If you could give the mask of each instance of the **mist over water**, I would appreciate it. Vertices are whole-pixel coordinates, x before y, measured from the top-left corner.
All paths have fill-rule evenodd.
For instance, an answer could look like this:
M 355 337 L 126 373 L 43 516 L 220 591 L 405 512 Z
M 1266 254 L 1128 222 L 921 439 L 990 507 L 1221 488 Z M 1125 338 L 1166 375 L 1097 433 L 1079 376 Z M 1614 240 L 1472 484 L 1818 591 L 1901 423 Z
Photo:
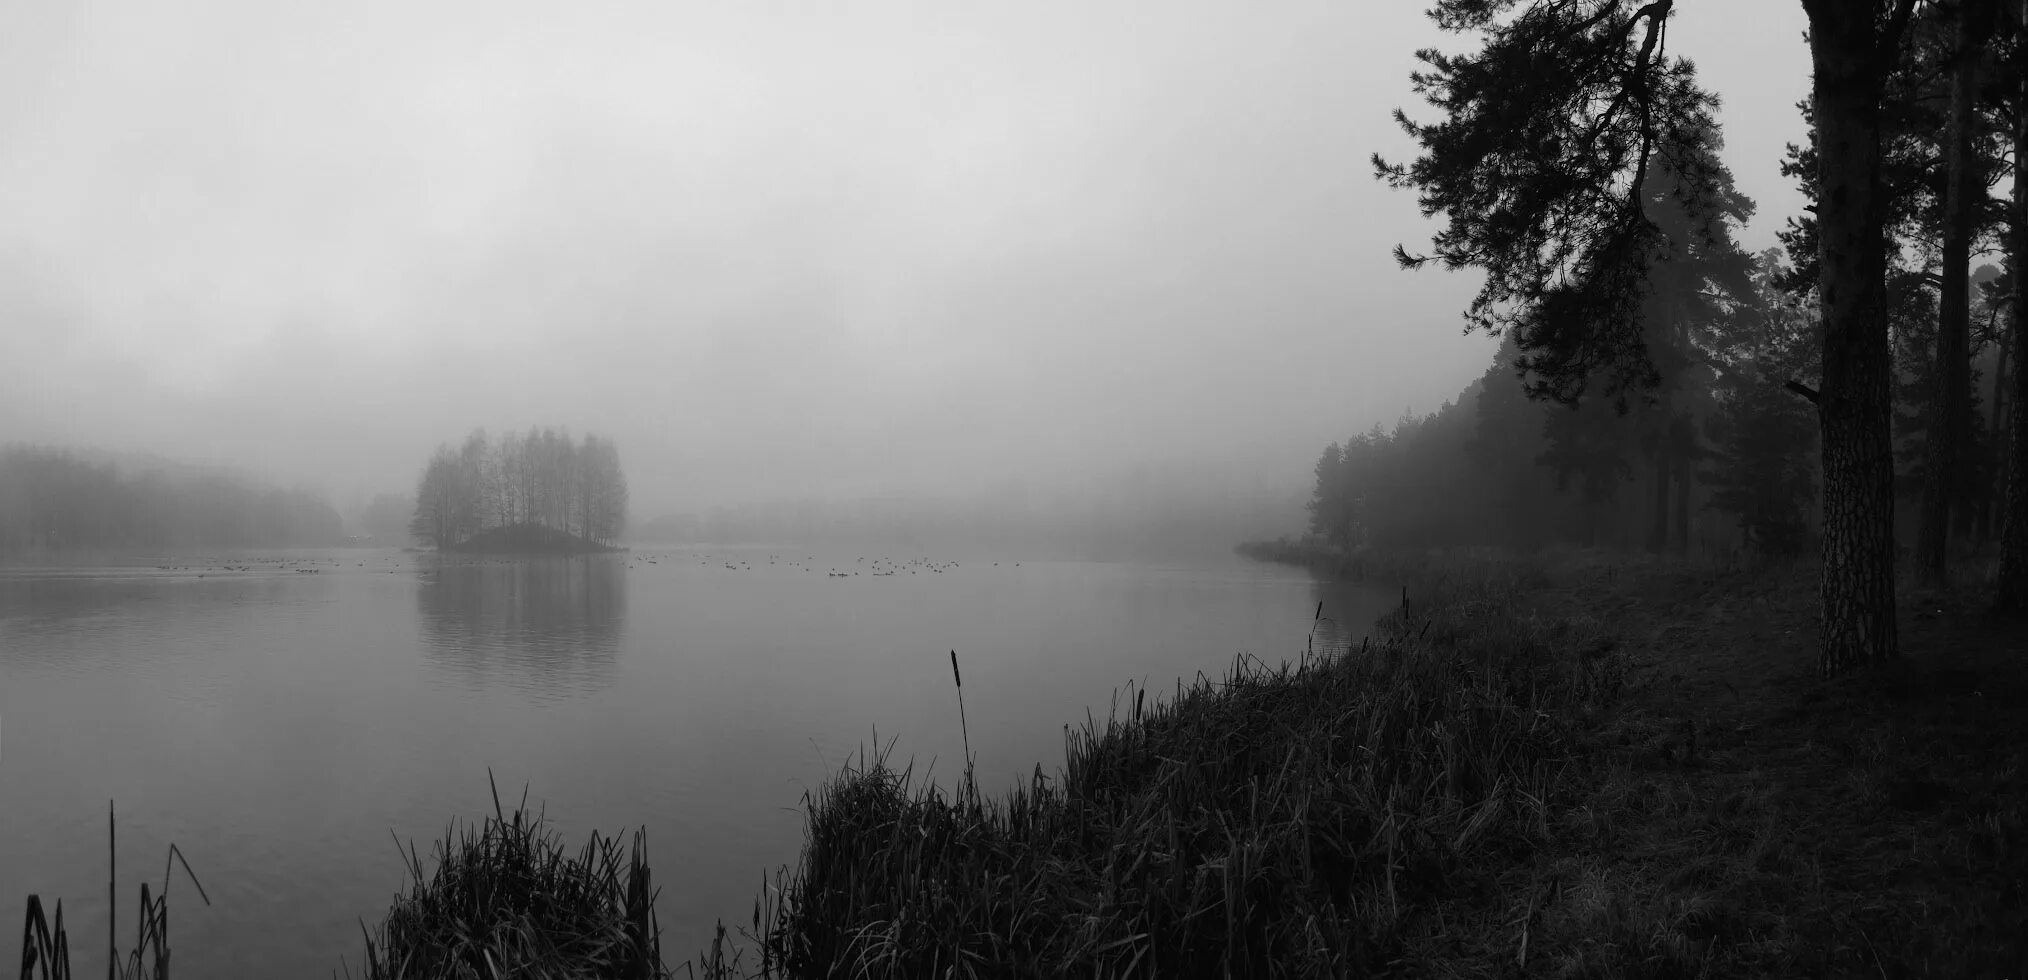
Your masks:
M 0 766 L 0 882 L 64 902 L 72 936 L 102 934 L 107 797 L 118 805 L 122 897 L 136 875 L 153 880 L 169 842 L 185 852 L 214 902 L 205 908 L 183 882 L 171 882 L 178 969 L 202 976 L 313 976 L 358 956 L 357 919 L 376 920 L 403 879 L 394 838 L 426 848 L 450 820 L 490 813 L 489 766 L 510 806 L 526 790 L 568 837 L 646 825 L 671 959 L 701 947 L 716 921 L 745 922 L 765 871 L 795 862 L 802 831 L 801 797 L 860 750 L 891 743 L 895 759 L 945 784 L 963 767 L 949 650 L 962 662 L 971 743 L 983 787 L 1005 787 L 1060 766 L 1063 725 L 1107 712 L 1111 693 L 1133 683 L 1160 695 L 1201 671 L 1216 677 L 1242 652 L 1273 661 L 1303 654 L 1320 601 L 1347 638 L 1397 600 L 1387 590 L 1314 582 L 1301 572 L 1232 559 L 1172 564 L 1003 561 L 716 548 L 541 559 L 491 559 L 362 549 L 226 554 L 159 567 L 164 556 L 93 555 L 90 561 L 0 567 L 0 716 L 6 727 Z
M 174 841 L 210 891 L 209 909 L 172 881 L 177 971 L 199 977 L 322 975 L 350 956 L 404 879 L 395 840 L 428 846 L 452 819 L 492 812 L 486 777 L 542 806 L 568 838 L 646 825 L 672 961 L 748 914 L 764 873 L 797 859 L 804 793 L 876 745 L 946 785 L 964 766 L 951 652 L 963 667 L 971 750 L 988 791 L 1056 770 L 1064 733 L 1132 684 L 1158 695 L 1247 653 L 1269 661 L 1351 650 L 1396 594 L 1237 559 L 1234 546 L 1302 533 L 1345 552 L 1356 524 L 1400 524 L 1408 549 L 1565 534 L 1461 462 L 1467 441 L 1535 480 L 1540 416 L 1496 408 L 1509 427 L 1478 440 L 1479 379 L 1512 376 L 1493 339 L 1458 329 L 1478 272 L 1401 273 L 1389 250 L 1433 231 L 1415 199 L 1372 180 L 1372 158 L 1407 159 L 1416 145 L 1394 121 L 1419 49 L 1447 41 L 1416 4 L 1280 3 L 708 5 L 645 2 L 116 0 L 0 6 L 0 662 L 0 935 L 28 892 L 62 898 L 73 937 L 103 935 L 106 801 L 118 804 L 120 900 Z M 1798 5 L 1712 0 L 1671 23 L 1668 44 L 1731 97 L 1720 111 L 1741 192 L 1775 215 L 1803 213 L 1780 153 L 1804 134 L 1792 106 L 1808 92 Z M 1738 230 L 1742 244 L 1769 246 L 1780 220 Z
M 1494 344 L 1456 328 L 1471 275 L 1402 275 L 1388 251 L 1430 231 L 1413 200 L 1370 180 L 1370 154 L 1399 158 L 1413 146 L 1393 122 L 1417 48 L 1444 42 L 1416 4 L 1375 8 L 1296 0 L 1265 10 L 1195 1 L 1167 10 L 1057 2 L 961 10 L 887 1 L 833 10 L 598 1 L 574 5 L 369 2 L 342 10 L 241 0 L 16 6 L 0 17 L 0 219 L 0 361 L 23 366 L 0 391 L 0 438 L 240 469 L 287 488 L 305 485 L 354 518 L 379 494 L 410 492 L 432 446 L 472 430 L 552 425 L 611 436 L 626 455 L 638 521 L 781 501 L 833 504 L 896 498 L 1070 517 L 1104 500 L 1300 493 L 1317 446 L 1403 413 L 1431 411 L 1483 368 Z M 1744 192 L 1773 214 L 1795 213 L 1796 191 L 1779 170 L 1783 143 L 1798 139 L 1802 13 L 1790 5 L 1713 0 L 1711 15 L 1676 19 L 1669 40 L 1729 97 L 1721 113 Z M 1751 246 L 1771 245 L 1778 220 L 1755 230 Z

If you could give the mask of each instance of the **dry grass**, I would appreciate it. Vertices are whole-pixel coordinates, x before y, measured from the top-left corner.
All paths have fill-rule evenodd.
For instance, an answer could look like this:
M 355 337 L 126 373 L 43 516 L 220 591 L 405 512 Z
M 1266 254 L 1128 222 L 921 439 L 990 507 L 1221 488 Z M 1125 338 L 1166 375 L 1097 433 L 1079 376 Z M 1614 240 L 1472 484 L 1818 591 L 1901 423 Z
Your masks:
M 998 799 L 946 798 L 876 751 L 810 798 L 808 840 L 800 868 L 756 908 L 754 976 L 1334 976 L 1396 969 L 1464 907 L 1495 915 L 1508 904 L 1499 873 L 1545 844 L 1552 813 L 1573 804 L 1584 788 L 1575 756 L 1618 690 L 1624 664 L 1607 637 L 1581 624 L 1521 613 L 1504 573 L 1477 576 L 1451 576 L 1425 610 L 1416 604 L 1387 618 L 1368 653 L 1293 666 L 1241 658 L 1222 680 L 1203 678 L 1160 701 L 1135 691 L 1112 716 L 1069 733 L 1065 767 L 1054 781 L 1037 771 L 1029 787 Z
M 636 831 L 630 848 L 595 832 L 573 855 L 538 814 L 530 815 L 522 804 L 510 817 L 502 812 L 496 790 L 493 815 L 478 826 L 453 826 L 435 846 L 435 869 L 427 873 L 412 843 L 404 854 L 411 880 L 408 894 L 399 896 L 381 924 L 366 938 L 365 975 L 369 980 L 490 980 L 497 977 L 651 979 L 668 976 L 661 959 L 644 835 Z
M 1007 977 L 1534 976 L 1579 977 L 2028 976 L 2028 786 L 2022 764 L 2028 741 L 2028 653 L 2019 637 L 1977 617 L 1974 598 L 1917 595 L 1903 619 L 1907 664 L 1826 685 L 1812 678 L 1816 573 L 1809 565 L 1711 566 L 1573 552 L 1516 563 L 1484 555 L 1435 554 L 1389 559 L 1389 575 L 1414 583 L 1406 608 L 1383 621 L 1367 654 L 1293 666 L 1243 659 L 1221 680 L 1202 679 L 1155 704 L 1133 691 L 1111 717 L 1068 734 L 1064 769 L 999 799 L 947 798 L 874 751 L 812 796 L 802 862 L 761 897 L 739 956 L 724 933 L 697 966 L 703 976 Z

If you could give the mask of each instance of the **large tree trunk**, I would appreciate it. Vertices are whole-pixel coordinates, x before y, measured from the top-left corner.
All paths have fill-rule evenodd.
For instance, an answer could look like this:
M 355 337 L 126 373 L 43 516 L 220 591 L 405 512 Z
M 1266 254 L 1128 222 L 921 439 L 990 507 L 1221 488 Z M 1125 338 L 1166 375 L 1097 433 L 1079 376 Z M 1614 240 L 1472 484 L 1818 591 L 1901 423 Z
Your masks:
M 2009 433 L 2008 390 L 2011 331 L 2002 331 L 1997 340 L 1997 352 L 1993 373 L 1993 391 L 1990 403 L 1991 423 L 1989 431 L 1993 433 L 1994 467 L 1987 486 L 1983 488 L 1977 539 L 1981 544 L 1994 540 L 2004 510 L 2005 476 L 2009 452 Z
M 1679 555 L 1689 555 L 1690 508 L 1689 504 L 1694 484 L 1694 468 L 1692 461 L 1698 458 L 1698 450 L 1692 422 L 1686 417 L 1678 421 L 1678 462 L 1675 473 L 1677 485 L 1674 505 L 1675 549 Z
M 2003 330 L 1998 337 L 1991 404 L 1992 431 L 1994 443 L 1993 471 L 1984 495 L 1978 539 L 1982 544 L 1997 540 L 1997 530 L 2004 522 L 2007 468 L 2009 464 L 2011 439 L 2009 387 L 2010 353 L 2013 330 Z
M 1915 580 L 1918 586 L 1942 586 L 1947 580 L 1947 549 L 1951 526 L 1951 510 L 1962 491 L 1963 444 L 1969 431 L 1970 397 L 1969 336 L 1970 256 L 1975 205 L 1985 196 L 1984 182 L 1976 179 L 1972 142 L 1979 70 L 1986 23 L 1981 0 L 1963 0 L 1958 7 L 1950 116 L 1946 136 L 1947 171 L 1944 236 L 1941 260 L 1940 311 L 1930 429 L 1925 452 L 1925 477 L 1914 561 Z
M 1880 106 L 1884 80 L 1899 38 L 1880 38 L 1877 3 L 1866 0 L 1806 0 L 1813 58 L 1813 101 L 1819 133 L 1820 312 L 1824 326 L 1820 412 L 1823 492 L 1820 672 L 1826 676 L 1896 656 L 1892 462 L 1890 450 L 1890 355 L 1885 307 L 1885 209 L 1881 183 Z
M 1670 464 L 1668 448 L 1665 443 L 1658 443 L 1655 450 L 1655 465 L 1654 476 L 1655 490 L 1654 503 L 1647 543 L 1647 550 L 1653 553 L 1660 553 L 1666 550 L 1668 542 L 1668 525 L 1670 486 Z
M 2028 369 L 2028 310 L 2023 303 L 2028 281 L 2028 155 L 2028 90 L 2028 72 L 2020 72 L 2015 116 L 2012 226 L 2009 241 L 2014 293 L 2011 347 L 2015 364 L 2011 411 L 2011 446 L 2007 453 L 2007 481 L 1996 602 L 1999 611 L 2016 615 L 2028 614 Z M 2021 13 L 2028 18 L 2028 0 L 2023 0 Z

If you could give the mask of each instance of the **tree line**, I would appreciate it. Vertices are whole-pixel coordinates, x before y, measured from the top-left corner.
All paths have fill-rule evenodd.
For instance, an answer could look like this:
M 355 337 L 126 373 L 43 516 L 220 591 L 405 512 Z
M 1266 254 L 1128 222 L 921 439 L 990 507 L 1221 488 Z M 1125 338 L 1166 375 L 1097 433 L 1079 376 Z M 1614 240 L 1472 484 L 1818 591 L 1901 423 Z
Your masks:
M 341 518 L 328 502 L 311 491 L 265 487 L 225 473 L 177 473 L 126 468 L 86 459 L 66 449 L 34 446 L 0 447 L 0 551 L 78 548 L 263 547 L 329 546 L 345 543 Z
M 1328 447 L 1316 464 L 1309 520 L 1314 542 L 1337 548 L 1485 544 L 1532 548 L 1556 542 L 1683 553 L 1697 544 L 1788 554 L 1801 550 L 1814 525 L 1815 471 L 1807 462 L 1815 437 L 1806 409 L 1781 383 L 1812 358 L 1808 317 L 1782 284 L 1791 273 L 1778 249 L 1751 256 L 1734 243 L 1732 232 L 1753 210 L 1717 159 L 1701 160 L 1723 209 L 1718 219 L 1698 228 L 1673 192 L 1680 176 L 1658 168 L 1650 176 L 1651 208 L 1675 252 L 1651 268 L 1642 305 L 1653 372 L 1641 397 L 1541 398 L 1538 377 L 1513 371 L 1523 352 L 1511 331 L 1489 369 L 1454 401 L 1427 415 L 1404 415 L 1390 430 L 1379 427 Z M 1713 132 L 1706 153 L 1719 148 Z
M 1417 193 L 1422 211 L 1445 222 L 1426 255 L 1396 249 L 1404 267 L 1479 268 L 1486 278 L 1465 315 L 1473 326 L 1504 335 L 1511 383 L 1479 398 L 1552 404 L 1532 456 L 1581 513 L 1612 497 L 1638 464 L 1653 500 L 1647 537 L 1651 547 L 1681 533 L 1692 498 L 1732 517 L 1755 546 L 1780 551 L 1814 540 L 1822 561 L 1820 668 L 1826 675 L 1895 656 L 1896 527 L 1913 524 L 1912 568 L 1918 584 L 1942 584 L 1952 549 L 1997 538 L 1996 608 L 2028 614 L 2028 401 L 2020 265 L 2028 240 L 2028 0 L 1806 0 L 1812 95 L 1801 107 L 1811 135 L 1785 162 L 1813 203 L 1781 235 L 1785 254 L 1742 263 L 1728 231 L 1748 213 L 1720 159 L 1715 95 L 1700 87 L 1693 64 L 1666 50 L 1674 0 L 1439 0 L 1429 13 L 1441 28 L 1482 42 L 1466 55 L 1422 50 L 1412 84 L 1438 115 L 1427 124 L 1396 113 L 1419 152 L 1408 164 L 1373 159 L 1380 180 Z M 2004 255 L 2005 273 L 1974 286 L 1973 254 Z M 1980 407 L 1981 374 L 1990 374 L 1992 399 Z M 1913 519 L 1897 517 L 1897 496 L 1913 503 Z M 1509 404 L 1523 427 L 1540 417 Z M 1488 452 L 1529 453 L 1509 443 Z
M 460 446 L 441 444 L 427 463 L 418 483 L 409 531 L 416 540 L 439 549 L 452 549 L 492 530 L 531 528 L 562 532 L 598 545 L 615 545 L 625 527 L 628 493 L 617 448 L 610 440 L 588 434 L 574 442 L 568 432 L 540 426 L 523 434 L 507 433 L 494 443 L 482 429 L 472 432 Z
M 1816 428 L 1806 403 L 1786 387 L 1787 379 L 1810 375 L 1815 349 L 1808 312 L 1781 284 L 1794 271 L 1773 248 L 1756 256 L 1738 301 L 1695 323 L 1695 356 L 1674 359 L 1659 383 L 1669 401 L 1632 400 L 1624 413 L 1602 398 L 1571 405 L 1533 403 L 1509 367 L 1518 355 L 1509 337 L 1487 371 L 1452 402 L 1427 415 L 1406 414 L 1390 428 L 1380 426 L 1327 447 L 1316 463 L 1309 507 L 1311 544 L 1339 550 L 1489 544 L 1528 549 L 1556 543 L 1684 554 L 1694 549 L 1794 556 L 1814 542 L 1817 530 Z M 1965 480 L 1954 503 L 1952 534 L 1966 548 L 1987 547 L 1997 540 L 2002 503 L 2004 443 L 1992 435 L 2005 424 L 1998 399 L 1978 399 L 1964 439 Z M 1898 373 L 1895 436 L 1900 539 L 1913 539 L 1924 480 L 1928 362 L 1907 357 Z M 2001 339 L 1981 330 L 1971 349 L 1973 379 L 2009 380 L 2013 369 Z M 1918 350 L 1934 326 L 1917 319 L 1896 324 L 1898 346 Z M 1985 287 L 1972 310 L 1996 321 L 2003 304 Z

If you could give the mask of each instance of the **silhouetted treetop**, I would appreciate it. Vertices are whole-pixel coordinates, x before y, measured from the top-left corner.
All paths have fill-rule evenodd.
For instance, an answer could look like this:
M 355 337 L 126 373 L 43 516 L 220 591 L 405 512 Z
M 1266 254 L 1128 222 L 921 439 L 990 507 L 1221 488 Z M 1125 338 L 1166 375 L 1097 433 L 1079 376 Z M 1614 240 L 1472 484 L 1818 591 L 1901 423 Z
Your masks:
M 1649 181 L 1659 172 L 1694 229 L 1706 229 L 1727 212 L 1715 173 L 1715 97 L 1698 87 L 1692 63 L 1665 53 L 1671 0 L 1568 0 L 1522 4 L 1513 0 L 1444 0 L 1429 13 L 1446 31 L 1483 34 L 1484 46 L 1468 56 L 1418 51 L 1425 68 L 1412 74 L 1413 90 L 1441 113 L 1439 121 L 1420 124 L 1398 109 L 1394 116 L 1422 152 L 1406 166 L 1374 157 L 1376 176 L 1393 187 L 1415 189 L 1423 214 L 1447 220 L 1425 256 L 1397 246 L 1396 258 L 1411 269 L 1436 260 L 1448 269 L 1483 269 L 1487 278 L 1465 314 L 1471 328 L 1513 332 L 1532 396 L 1573 402 L 1596 377 L 1615 398 L 1658 382 L 1644 336 L 1642 303 L 1650 267 L 1678 248 L 1650 215 Z
M 524 436 L 508 432 L 495 443 L 481 430 L 471 433 L 460 447 L 440 445 L 419 477 L 410 532 L 414 538 L 444 551 L 471 545 L 496 550 L 558 551 L 571 539 L 594 547 L 615 545 L 625 525 L 628 494 L 617 448 L 611 440 L 588 434 L 576 442 L 568 433 L 546 427 L 530 429 Z

